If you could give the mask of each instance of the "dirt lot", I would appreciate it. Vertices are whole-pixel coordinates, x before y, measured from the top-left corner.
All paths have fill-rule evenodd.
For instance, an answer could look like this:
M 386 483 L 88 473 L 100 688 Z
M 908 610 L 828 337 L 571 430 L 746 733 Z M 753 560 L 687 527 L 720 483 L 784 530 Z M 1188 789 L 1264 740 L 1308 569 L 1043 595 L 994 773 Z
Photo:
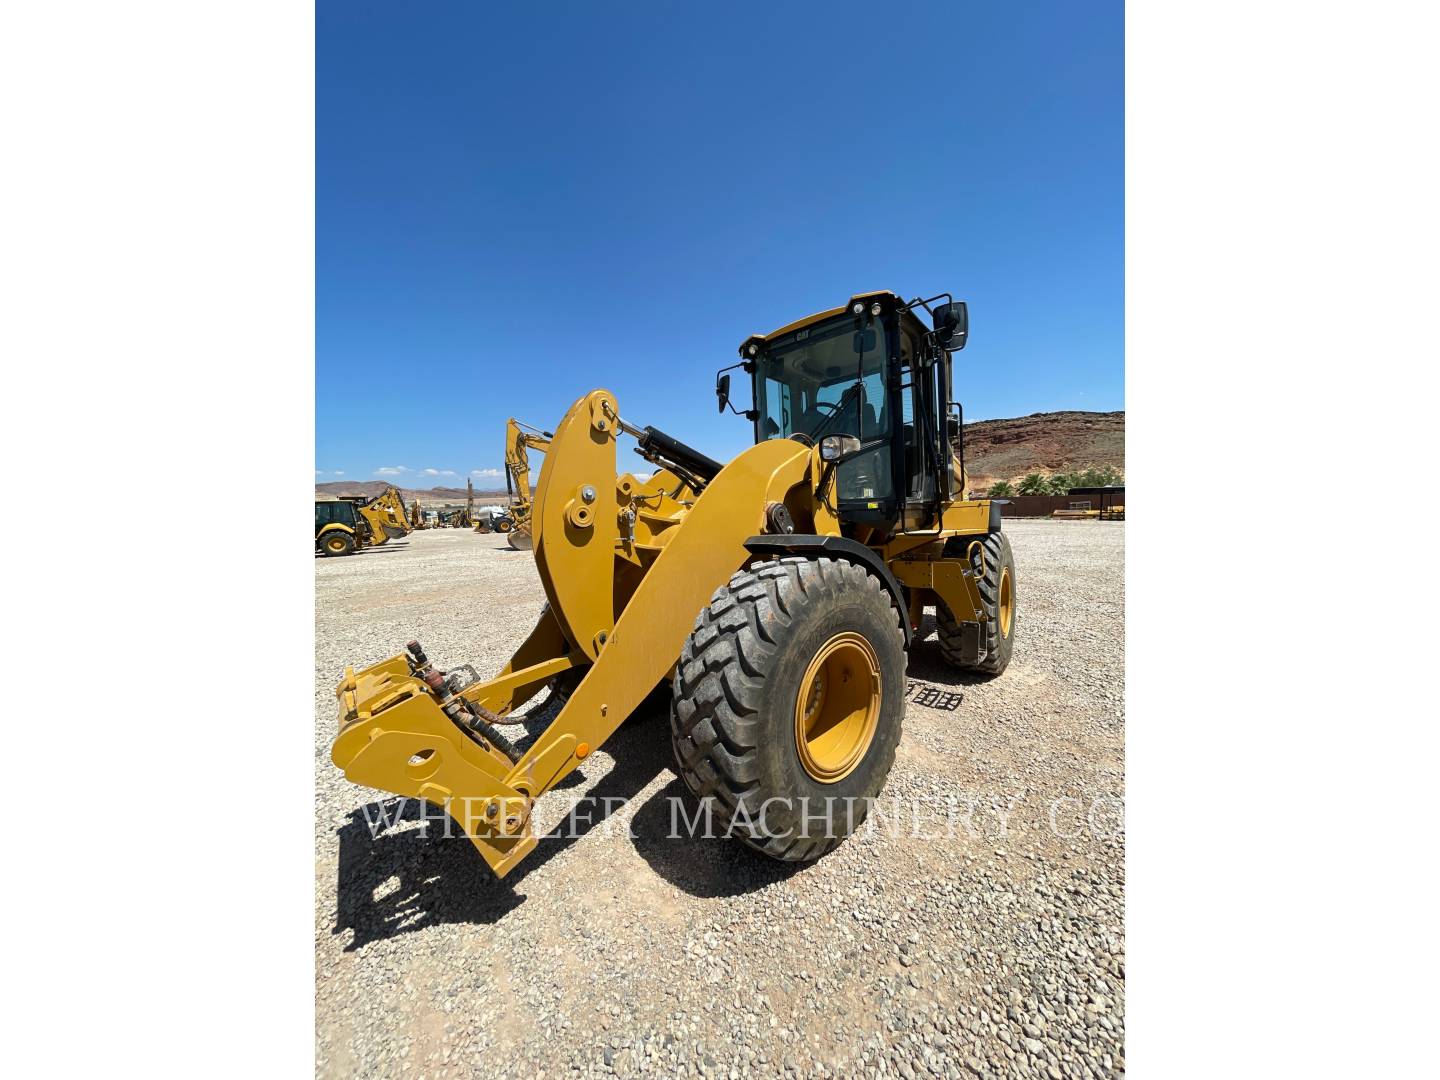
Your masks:
M 530 554 L 511 551 L 502 537 L 450 530 L 427 531 L 348 558 L 316 560 L 316 848 L 317 1070 L 322 1076 L 887 1075 L 1086 1077 L 1123 1074 L 1124 523 L 1007 521 L 1019 571 L 1019 622 L 1012 666 L 991 682 L 959 676 L 942 664 L 929 620 L 911 653 L 904 735 L 875 825 L 814 865 L 778 865 L 727 839 L 668 839 L 679 794 L 663 711 L 631 722 L 583 764 L 580 783 L 549 794 L 536 811 L 541 827 L 564 826 L 501 883 L 466 840 L 433 836 L 412 812 L 373 833 L 368 822 L 398 811 L 397 800 L 347 783 L 327 758 L 336 723 L 333 687 L 346 663 L 360 666 L 392 655 L 417 636 L 440 667 L 472 662 L 482 676 L 494 673 L 532 625 L 543 599 Z M 541 694 L 527 729 L 533 735 L 552 714 Z

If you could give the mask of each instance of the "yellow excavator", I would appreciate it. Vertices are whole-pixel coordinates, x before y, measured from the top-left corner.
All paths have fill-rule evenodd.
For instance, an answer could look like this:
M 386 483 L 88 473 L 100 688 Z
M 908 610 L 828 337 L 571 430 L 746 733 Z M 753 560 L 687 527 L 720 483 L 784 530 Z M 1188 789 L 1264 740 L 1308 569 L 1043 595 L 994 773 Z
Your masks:
M 509 503 L 506 513 L 495 518 L 492 524 L 493 531 L 506 533 L 509 545 L 517 550 L 531 550 L 533 546 L 530 517 L 533 504 L 528 451 L 532 449 L 542 453 L 549 450 L 554 435 L 512 418 L 507 421 L 505 449 L 506 480 Z
M 412 531 L 418 531 L 427 528 L 419 501 L 416 499 L 413 503 L 408 518 Z
M 940 657 L 956 668 L 994 677 L 1009 664 L 1016 632 L 1017 573 L 997 502 L 966 499 L 962 443 L 956 458 L 950 444 L 962 429 L 952 396 L 952 356 L 968 339 L 967 308 L 947 294 L 907 302 L 893 292 L 872 292 L 741 343 L 740 362 L 716 373 L 718 403 L 751 421 L 755 443 L 724 465 L 656 428 L 631 423 L 613 393 L 599 388 L 574 401 L 549 440 L 528 519 L 536 566 L 547 600 L 533 629 L 500 672 L 484 680 L 468 665 L 442 669 L 414 640 L 398 655 L 344 675 L 337 689 L 340 725 L 331 758 L 352 782 L 442 806 L 499 877 L 508 874 L 538 845 L 530 823 L 534 802 L 581 766 L 658 686 L 670 689 L 670 734 L 677 772 L 715 828 L 779 860 L 820 858 L 858 828 L 891 770 L 905 710 L 907 654 L 926 608 L 935 608 Z M 548 727 L 520 746 L 499 730 L 547 684 L 563 704 Z M 646 481 L 616 469 L 617 447 L 630 438 L 655 470 Z M 752 405 L 741 413 L 729 400 L 735 367 L 751 379 Z
M 364 543 L 370 546 L 380 546 L 392 539 L 402 538 L 412 530 L 405 506 L 398 490 L 393 485 L 387 487 L 379 496 L 343 495 L 342 499 L 352 503 L 368 528 L 364 530 Z

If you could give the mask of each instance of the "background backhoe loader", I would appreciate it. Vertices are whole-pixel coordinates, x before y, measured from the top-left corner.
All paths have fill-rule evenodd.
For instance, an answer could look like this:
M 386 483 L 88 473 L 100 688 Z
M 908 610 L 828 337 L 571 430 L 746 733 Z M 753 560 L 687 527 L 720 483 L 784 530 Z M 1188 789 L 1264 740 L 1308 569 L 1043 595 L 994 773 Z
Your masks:
M 817 859 L 853 832 L 884 785 L 901 734 L 908 648 L 926 607 L 935 607 L 941 655 L 955 667 L 994 675 L 1007 668 L 1016 632 L 1016 573 L 997 503 L 965 500 L 964 468 L 949 449 L 958 427 L 951 390 L 951 353 L 966 344 L 966 307 L 945 295 L 906 303 L 896 294 L 877 291 L 742 343 L 740 363 L 716 376 L 721 411 L 729 405 L 731 370 L 740 367 L 751 380 L 755 444 L 724 466 L 665 433 L 629 423 L 612 393 L 596 389 L 573 403 L 550 439 L 529 515 L 536 565 L 547 601 L 533 630 L 498 675 L 483 681 L 467 665 L 442 671 L 413 640 L 402 653 L 359 671 L 347 669 L 338 689 L 340 723 L 331 758 L 353 782 L 444 806 L 496 873 L 503 877 L 538 844 L 530 825 L 532 806 L 606 740 L 661 682 L 671 688 L 670 727 L 677 771 L 720 830 L 779 860 Z M 555 720 L 526 746 L 515 746 L 497 727 L 548 683 L 566 692 Z M 656 470 L 647 482 L 616 470 L 617 444 L 631 438 Z
M 340 499 L 317 499 L 315 503 L 316 552 L 326 556 L 352 555 L 358 548 L 364 545 L 366 526 L 352 502 Z
M 398 490 L 393 485 L 377 496 L 340 496 L 344 500 L 352 503 L 368 527 L 364 540 L 366 544 L 376 546 L 385 544 L 388 540 L 402 538 L 412 531 L 406 508 Z
M 530 525 L 530 517 L 533 504 L 528 451 L 533 449 L 543 453 L 550 448 L 553 434 L 522 423 L 512 417 L 507 421 L 505 452 L 506 480 L 510 501 L 508 513 L 493 524 L 494 531 L 507 533 L 507 542 L 516 550 L 530 550 L 533 546 L 533 537 Z

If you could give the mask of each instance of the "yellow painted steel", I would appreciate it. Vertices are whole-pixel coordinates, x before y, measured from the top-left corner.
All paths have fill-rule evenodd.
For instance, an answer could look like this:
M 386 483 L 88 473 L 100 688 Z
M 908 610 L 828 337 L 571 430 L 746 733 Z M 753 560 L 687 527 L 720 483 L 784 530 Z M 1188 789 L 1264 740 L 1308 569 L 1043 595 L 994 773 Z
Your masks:
M 355 782 L 445 806 L 498 875 L 504 876 L 536 843 L 527 826 L 533 800 L 558 783 L 617 728 L 673 666 L 700 610 L 718 587 L 751 558 L 743 542 L 762 530 L 765 505 L 791 499 L 818 474 L 818 451 L 789 440 L 758 444 L 741 454 L 696 496 L 663 469 L 645 483 L 615 475 L 615 400 L 607 391 L 597 391 L 575 403 L 558 428 L 535 494 L 536 559 L 550 601 L 532 633 L 497 678 L 465 688 L 460 695 L 500 717 L 517 707 L 556 675 L 584 666 L 585 674 L 554 721 L 514 765 L 497 750 L 482 747 L 451 720 L 402 654 L 345 678 L 337 689 L 342 725 L 331 758 Z M 617 620 L 613 606 L 618 592 L 626 597 Z M 578 524 L 574 511 L 580 506 L 592 512 Z M 628 523 L 623 537 L 616 520 L 623 515 Z
M 510 545 L 518 550 L 530 550 L 533 546 L 530 525 L 533 501 L 530 479 L 529 451 L 533 449 L 546 454 L 550 449 L 551 437 L 537 432 L 524 430 L 526 426 L 512 417 L 506 422 L 505 461 L 508 476 L 513 488 L 510 498 L 509 511 L 512 523 L 509 528 L 502 530 L 510 534 L 507 538 Z
M 421 680 L 410 676 L 404 656 L 398 656 L 356 674 L 348 671 L 338 690 L 343 725 L 332 747 L 331 760 L 355 783 L 427 801 L 444 808 L 461 827 L 492 866 L 502 865 L 522 847 L 528 852 L 534 841 L 525 844 L 522 815 L 528 810 L 529 800 L 503 782 L 510 763 L 501 755 L 480 748 L 441 711 Z M 493 804 L 499 811 L 486 815 Z
M 573 405 L 555 432 L 541 472 L 530 517 L 536 564 L 552 610 L 572 644 L 592 660 L 615 624 L 616 612 L 612 590 L 603 586 L 613 578 L 612 564 L 619 535 L 615 481 L 615 442 L 618 432 L 601 410 L 604 403 L 615 409 L 615 399 L 607 390 L 596 390 Z
M 1011 571 L 1007 565 L 1002 572 L 999 591 L 998 608 L 999 626 L 1001 637 L 1009 637 L 1014 613 L 1014 597 Z
M 877 729 L 882 697 L 881 669 L 873 647 L 863 635 L 846 631 L 831 638 L 814 656 L 802 678 L 795 703 L 795 733 L 798 756 L 805 771 L 820 783 L 835 783 L 850 775 L 863 758 Z
M 932 593 L 943 601 L 960 622 L 985 622 L 987 618 L 975 571 L 965 560 L 941 558 L 927 553 L 919 556 L 913 555 L 891 561 L 888 566 L 897 580 L 912 591 L 912 599 L 918 600 L 922 606 L 933 601 L 926 595 Z
M 392 485 L 379 495 L 368 499 L 353 496 L 346 500 L 355 503 L 357 512 L 368 523 L 370 532 L 369 543 L 373 546 L 381 546 L 390 539 L 398 539 L 412 531 L 405 505 L 397 489 Z
M 766 506 L 782 502 L 800 533 L 841 536 L 840 521 L 814 490 L 824 470 L 819 449 L 786 438 L 761 442 L 742 452 L 698 491 L 674 472 L 660 467 L 646 480 L 615 472 L 620 406 L 603 388 L 576 400 L 551 435 L 543 440 L 507 426 L 507 469 L 517 464 L 538 571 L 548 601 L 531 633 L 497 676 L 459 689 L 432 689 L 404 654 L 346 676 L 337 689 L 341 725 L 331 758 L 355 782 L 446 807 L 498 876 L 506 875 L 537 843 L 530 826 L 531 807 L 606 740 L 674 666 L 699 613 L 730 576 L 754 560 L 744 541 L 766 530 Z M 813 661 L 796 705 L 796 747 L 812 777 L 835 783 L 855 768 L 873 739 L 879 706 L 879 665 L 863 636 L 840 634 Z M 865 528 L 856 534 L 881 556 L 909 593 L 909 613 L 913 624 L 925 604 L 941 598 L 960 621 L 984 622 L 986 615 L 969 561 L 944 554 L 947 540 L 988 534 L 989 502 L 953 502 L 928 527 L 889 535 Z M 558 676 L 575 685 L 557 716 L 515 763 L 488 740 L 483 723 L 469 731 L 453 715 L 502 720 Z M 532 499 L 529 492 L 528 461 L 514 462 L 512 450 L 543 449 L 546 454 Z
M 528 637 L 494 679 L 466 688 L 461 695 L 501 717 L 525 703 L 555 675 L 586 662 L 583 656 L 572 651 L 566 638 L 548 604 Z M 547 670 L 545 665 L 554 663 L 557 658 L 564 658 L 564 666 L 556 670 Z
M 838 307 L 813 314 L 794 321 L 763 335 L 755 335 L 764 339 L 773 339 L 790 332 L 810 326 L 844 313 L 847 307 Z M 861 301 L 883 296 L 892 296 L 898 299 L 898 295 L 886 290 L 880 290 L 854 294 L 852 301 Z

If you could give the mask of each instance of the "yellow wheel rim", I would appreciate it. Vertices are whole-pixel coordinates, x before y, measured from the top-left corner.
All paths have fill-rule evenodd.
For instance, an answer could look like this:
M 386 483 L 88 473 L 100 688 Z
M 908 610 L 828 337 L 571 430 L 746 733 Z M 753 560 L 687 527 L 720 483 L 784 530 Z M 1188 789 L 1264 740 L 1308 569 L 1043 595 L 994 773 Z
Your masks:
M 1007 639 L 1010 635 L 1014 611 L 1013 584 L 1010 571 L 1007 566 L 1002 572 L 999 597 L 999 619 L 1001 636 Z
M 858 633 L 846 632 L 831 638 L 811 661 L 802 680 L 795 704 L 795 729 L 797 750 L 803 767 L 810 776 L 821 783 L 836 783 L 853 772 L 867 752 L 877 728 L 881 699 L 881 679 L 877 657 L 869 642 Z
M 328 546 L 330 550 L 337 553 L 343 551 L 345 547 L 345 542 L 342 538 L 336 537 L 332 537 L 328 542 Z

